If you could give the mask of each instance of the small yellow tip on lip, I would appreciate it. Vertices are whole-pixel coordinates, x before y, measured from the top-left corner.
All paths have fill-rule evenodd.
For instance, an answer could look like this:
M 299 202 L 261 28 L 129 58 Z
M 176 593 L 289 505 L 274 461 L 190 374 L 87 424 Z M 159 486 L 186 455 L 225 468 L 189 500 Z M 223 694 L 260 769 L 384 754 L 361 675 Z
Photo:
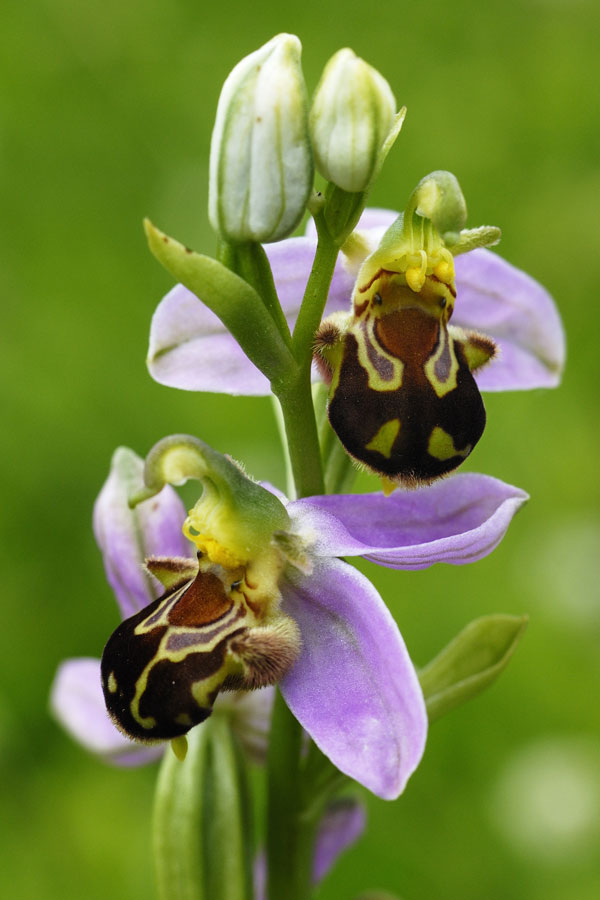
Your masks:
M 382 489 L 384 496 L 388 497 L 399 487 L 398 483 L 382 475 L 381 480 Z
M 171 739 L 171 747 L 175 755 L 180 762 L 183 762 L 186 758 L 188 747 L 187 737 L 184 735 Z

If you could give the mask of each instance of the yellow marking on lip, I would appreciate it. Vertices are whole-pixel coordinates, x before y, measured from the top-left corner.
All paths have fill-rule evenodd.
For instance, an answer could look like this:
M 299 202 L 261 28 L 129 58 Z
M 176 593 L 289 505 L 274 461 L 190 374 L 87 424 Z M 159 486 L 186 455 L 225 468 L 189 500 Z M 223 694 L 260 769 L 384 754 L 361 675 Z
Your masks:
M 118 686 L 117 681 L 113 670 L 109 675 L 107 683 L 108 691 L 112 694 L 116 693 Z
M 460 456 L 464 458 L 471 452 L 472 445 L 468 444 L 464 449 L 458 450 L 455 445 L 452 436 L 438 426 L 434 426 L 429 439 L 427 451 L 429 455 L 441 461 L 445 461 L 455 456 Z
M 375 435 L 366 446 L 365 449 L 374 451 L 379 453 L 387 459 L 391 456 L 393 445 L 400 430 L 401 424 L 400 419 L 396 418 L 388 421 L 381 426 Z
M 404 367 L 402 360 L 392 354 L 386 352 L 376 339 L 374 331 L 377 320 L 374 316 L 369 318 L 366 324 L 366 331 L 360 327 L 356 327 L 351 331 L 357 342 L 358 362 L 367 374 L 369 389 L 388 392 L 397 390 L 402 386 Z M 375 354 L 392 366 L 392 377 L 385 381 L 377 371 L 373 362 L 370 358 L 367 345 L 369 345 Z
M 457 387 L 457 377 L 459 366 L 454 347 L 454 343 L 445 327 L 440 327 L 439 332 L 439 341 L 437 349 L 429 358 L 424 366 L 424 371 L 427 378 L 436 393 L 438 397 L 442 397 Z M 449 355 L 450 359 L 449 369 L 445 380 L 441 380 L 436 374 L 436 366 L 442 356 L 446 351 Z

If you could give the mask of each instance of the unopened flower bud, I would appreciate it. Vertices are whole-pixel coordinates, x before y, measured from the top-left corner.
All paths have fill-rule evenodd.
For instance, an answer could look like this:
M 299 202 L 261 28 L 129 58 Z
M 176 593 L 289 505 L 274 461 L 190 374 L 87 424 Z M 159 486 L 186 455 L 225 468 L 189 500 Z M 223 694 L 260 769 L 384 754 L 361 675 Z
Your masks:
M 313 100 L 309 121 L 316 166 L 319 172 L 329 181 L 348 192 L 360 192 L 366 189 L 379 167 L 381 152 L 394 124 L 396 109 L 395 99 L 387 82 L 378 72 L 347 48 L 339 51 L 330 59 L 325 68 Z
M 270 242 L 282 239 L 296 227 L 304 212 L 313 180 L 313 168 L 308 131 L 308 112 L 305 86 L 300 64 L 301 44 L 296 36 L 281 33 L 258 50 L 241 60 L 226 79 L 219 100 L 211 147 L 209 195 L 209 217 L 214 229 L 226 239 L 235 242 Z

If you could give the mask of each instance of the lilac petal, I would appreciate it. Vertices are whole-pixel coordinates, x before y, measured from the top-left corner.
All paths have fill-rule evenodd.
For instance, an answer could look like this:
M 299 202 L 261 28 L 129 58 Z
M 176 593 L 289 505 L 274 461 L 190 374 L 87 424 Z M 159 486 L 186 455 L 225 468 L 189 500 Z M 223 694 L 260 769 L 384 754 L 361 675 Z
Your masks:
M 87 749 L 102 757 L 105 761 L 126 766 L 135 766 L 144 764 L 159 758 L 163 753 L 164 745 L 142 746 L 129 740 L 118 731 L 107 714 L 101 687 L 100 670 L 100 659 L 79 658 L 64 661 L 58 668 L 51 691 L 51 708 L 56 718 L 69 734 Z
M 143 570 L 144 559 L 149 556 L 190 556 L 190 545 L 183 536 L 181 529 L 186 516 L 185 508 L 174 490 L 168 485 L 155 497 L 140 504 L 132 511 L 128 505 L 128 498 L 143 485 L 143 460 L 128 448 L 119 448 L 114 452 L 109 476 L 95 502 L 93 520 L 95 537 L 102 553 L 107 578 L 115 593 L 123 617 L 127 618 L 147 605 L 162 593 L 164 589 Z
M 269 395 L 270 389 L 269 382 L 248 358 L 217 317 L 192 293 L 181 285 L 177 285 L 166 295 L 157 308 L 152 319 L 147 363 L 151 376 L 159 383 L 184 390 L 217 392 L 238 395 Z M 292 329 L 295 322 L 313 262 L 316 246 L 315 240 L 300 236 L 265 246 L 282 308 Z M 327 314 L 349 306 L 354 279 L 346 269 L 342 260 L 338 260 L 334 271 L 326 310 Z
M 157 308 L 152 319 L 147 365 L 152 378 L 160 384 L 185 390 L 250 395 L 267 395 L 270 391 L 269 382 L 248 358 L 217 317 L 192 293 L 181 285 L 177 285 L 166 295 Z
M 290 575 L 281 585 L 284 610 L 295 619 L 300 629 L 303 645 L 299 658 L 280 684 L 283 695 L 292 712 L 319 747 L 339 769 L 385 799 L 393 799 L 400 794 L 423 754 L 427 728 L 425 705 L 416 674 L 394 619 L 375 589 L 363 575 L 345 563 L 333 560 L 316 560 L 311 576 Z
M 456 270 L 457 302 L 453 323 L 482 332 L 494 338 L 500 346 L 500 356 L 475 374 L 481 390 L 528 389 L 538 387 L 555 387 L 559 382 L 565 359 L 565 343 L 563 327 L 554 302 L 548 292 L 535 280 L 490 251 L 483 249 L 476 249 L 457 258 L 455 262 Z
M 358 800 L 350 797 L 344 797 L 332 803 L 326 811 L 320 823 L 315 844 L 313 862 L 313 881 L 316 885 L 326 876 L 342 853 L 359 839 L 364 831 L 366 823 L 366 815 L 364 807 Z
M 312 552 L 325 556 L 343 556 L 360 555 L 387 567 L 412 570 L 425 568 L 437 562 L 445 562 L 457 565 L 473 562 L 490 553 L 502 539 L 515 512 L 529 498 L 525 492 L 490 476 L 472 473 L 462 473 L 414 491 L 397 490 L 387 498 L 382 493 L 317 496 L 296 501 L 288 506 L 288 511 L 296 523 L 296 529 L 302 533 L 315 536 L 316 542 Z

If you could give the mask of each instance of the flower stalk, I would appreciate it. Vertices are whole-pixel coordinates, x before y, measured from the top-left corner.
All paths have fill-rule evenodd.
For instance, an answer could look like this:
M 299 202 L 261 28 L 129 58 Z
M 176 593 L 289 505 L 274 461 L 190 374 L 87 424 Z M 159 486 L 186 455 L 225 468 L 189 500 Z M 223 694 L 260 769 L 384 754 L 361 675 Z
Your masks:
M 298 372 L 293 383 L 282 386 L 273 385 L 273 389 L 281 404 L 285 427 L 289 456 L 291 463 L 297 498 L 325 492 L 325 487 L 319 441 L 311 389 L 311 372 L 315 335 L 323 315 L 334 270 L 342 241 L 334 239 L 326 221 L 327 209 L 326 205 L 313 214 L 318 235 L 316 251 L 293 334 L 293 350 L 298 366 Z
M 302 782 L 302 751 L 303 737 L 302 728 L 292 714 L 278 691 L 274 706 L 270 736 L 267 769 L 267 832 L 268 897 L 285 897 L 291 900 L 307 900 L 310 895 L 310 885 L 312 850 L 312 824 L 302 817 L 303 798 L 300 786 Z
M 187 757 L 181 762 L 170 749 L 164 756 L 157 785 L 153 817 L 153 846 L 158 895 L 161 900 L 252 900 L 252 833 L 250 797 L 244 761 L 236 744 L 227 715 L 214 715 L 205 725 L 189 733 Z

